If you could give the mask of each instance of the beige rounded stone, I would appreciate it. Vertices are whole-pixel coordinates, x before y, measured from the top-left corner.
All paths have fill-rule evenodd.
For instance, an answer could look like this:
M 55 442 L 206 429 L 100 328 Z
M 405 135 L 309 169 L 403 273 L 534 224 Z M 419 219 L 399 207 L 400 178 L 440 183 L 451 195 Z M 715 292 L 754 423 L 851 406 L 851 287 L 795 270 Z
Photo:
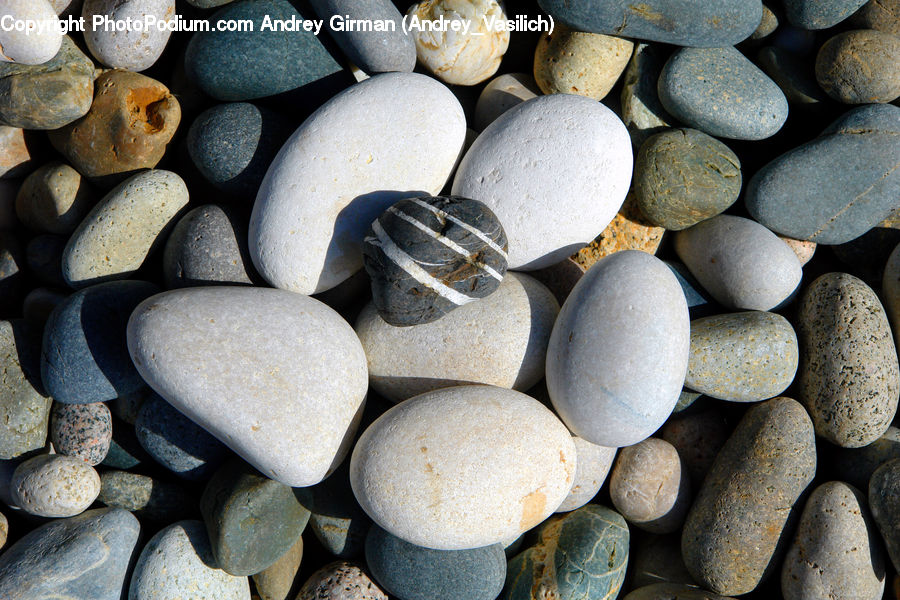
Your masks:
M 576 471 L 576 449 L 570 433 L 552 412 L 535 399 L 515 391 L 489 386 L 458 386 L 423 394 L 394 406 L 371 425 L 358 440 L 350 462 L 351 487 L 362 508 L 380 526 L 397 537 L 420 546 L 442 550 L 457 550 L 481 547 L 513 539 L 549 517 L 567 497 Z
M 72 233 L 93 205 L 95 198 L 89 185 L 75 169 L 65 163 L 54 161 L 38 169 L 25 179 L 16 198 L 16 213 L 21 222 L 35 231 L 59 234 L 67 234 Z
M 546 94 L 564 93 L 580 95 L 599 100 L 607 95 L 627 67 L 635 45 L 626 39 L 600 34 L 574 31 L 558 23 L 553 31 L 542 34 L 535 53 L 534 77 L 541 90 Z
M 388 600 L 388 596 L 377 586 L 361 567 L 356 564 L 345 561 L 338 561 L 327 565 L 312 574 L 302 587 L 296 600 Z
M 68 517 L 80 514 L 90 506 L 99 494 L 101 485 L 100 478 L 95 469 L 82 459 L 61 455 L 41 455 L 25 461 L 18 466 L 13 474 L 10 486 L 14 503 L 29 513 L 45 517 Z
M 573 436 L 577 455 L 577 464 L 573 483 L 568 495 L 561 505 L 557 508 L 556 512 L 568 512 L 579 508 L 590 502 L 599 491 L 606 479 L 615 458 L 617 449 L 594 444 L 576 436 Z
M 407 12 L 407 23 L 414 37 L 419 62 L 445 83 L 457 85 L 475 85 L 488 79 L 496 72 L 509 45 L 510 32 L 489 27 L 491 23 L 505 22 L 506 16 L 498 0 L 424 0 L 411 6 Z M 450 22 L 447 31 L 429 31 L 430 24 L 442 19 Z M 416 23 L 423 24 L 419 28 Z

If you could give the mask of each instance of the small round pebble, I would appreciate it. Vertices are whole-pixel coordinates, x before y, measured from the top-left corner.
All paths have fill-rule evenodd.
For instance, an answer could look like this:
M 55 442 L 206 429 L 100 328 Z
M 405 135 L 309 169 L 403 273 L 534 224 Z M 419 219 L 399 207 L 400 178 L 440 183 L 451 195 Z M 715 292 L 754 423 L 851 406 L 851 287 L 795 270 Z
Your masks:
M 374 583 L 361 567 L 354 563 L 343 561 L 338 561 L 327 565 L 316 571 L 304 584 L 295 600 L 388 600 L 388 596 Z
M 46 517 L 68 517 L 80 514 L 92 504 L 99 494 L 101 482 L 97 471 L 82 459 L 60 455 L 40 455 L 25 461 L 16 468 L 10 483 L 13 498 L 17 506 L 31 514 Z
M 99 464 L 106 458 L 112 438 L 112 418 L 109 408 L 102 402 L 85 404 L 55 404 L 51 414 L 50 438 L 57 453 L 82 459 L 93 467 Z
M 36 231 L 57 234 L 68 234 L 72 233 L 96 201 L 92 188 L 75 169 L 65 163 L 54 161 L 39 168 L 25 179 L 16 197 L 16 214 L 23 224 Z
M 823 44 L 816 58 L 815 69 L 816 79 L 829 96 L 838 101 L 848 104 L 885 103 L 900 98 L 900 71 L 896 68 L 900 60 L 900 38 L 896 35 L 875 30 L 855 30 L 836 35 Z
M 45 27 L 34 31 L 11 28 L 0 33 L 0 62 L 9 62 L 27 65 L 40 65 L 52 59 L 60 49 L 63 37 L 60 28 Z M 56 20 L 57 14 L 52 5 L 46 0 L 4 0 L 2 7 L 4 17 L 10 17 L 13 23 L 36 22 L 51 23 Z
M 171 27 L 150 27 L 141 28 L 135 27 L 122 31 L 116 30 L 110 31 L 105 28 L 86 28 L 85 41 L 90 52 L 103 64 L 114 69 L 123 69 L 131 71 L 144 71 L 153 65 L 161 55 L 172 33 Z M 175 0 L 84 0 L 81 16 L 88 22 L 92 22 L 96 18 L 107 18 L 113 21 L 124 21 L 131 20 L 143 22 L 150 18 L 163 22 L 174 20 L 176 7 Z

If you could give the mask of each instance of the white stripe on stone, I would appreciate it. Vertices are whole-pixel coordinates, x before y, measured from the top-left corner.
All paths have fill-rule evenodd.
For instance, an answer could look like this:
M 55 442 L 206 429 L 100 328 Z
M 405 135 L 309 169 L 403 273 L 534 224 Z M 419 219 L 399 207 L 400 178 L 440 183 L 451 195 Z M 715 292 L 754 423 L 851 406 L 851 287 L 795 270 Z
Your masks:
M 449 238 L 435 231 L 411 216 L 392 206 L 387 211 L 395 215 L 436 240 L 467 259 L 471 259 L 472 254 Z M 483 270 L 498 281 L 502 281 L 502 277 L 498 272 L 488 265 L 474 260 L 471 263 Z
M 504 259 L 508 259 L 507 253 L 494 241 L 481 231 L 469 224 L 419 199 L 412 199 L 413 202 L 448 220 L 449 220 L 464 228 L 487 244 L 490 247 L 501 255 Z
M 377 241 L 379 246 L 386 256 L 412 277 L 420 283 L 431 289 L 440 296 L 457 305 L 461 305 L 471 302 L 477 299 L 465 295 L 445 285 L 421 268 L 413 259 L 394 243 L 384 230 L 377 218 L 371 226 L 378 239 L 366 238 L 367 242 L 373 243 Z

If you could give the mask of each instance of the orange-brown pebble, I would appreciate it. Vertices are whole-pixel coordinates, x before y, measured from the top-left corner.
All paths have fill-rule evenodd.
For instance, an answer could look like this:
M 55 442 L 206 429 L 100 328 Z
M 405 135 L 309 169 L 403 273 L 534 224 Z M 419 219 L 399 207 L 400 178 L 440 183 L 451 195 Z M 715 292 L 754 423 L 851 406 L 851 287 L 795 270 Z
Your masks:
M 608 255 L 625 250 L 639 250 L 652 254 L 656 253 L 661 243 L 665 229 L 651 224 L 640 211 L 636 204 L 633 194 L 629 193 L 622 207 L 609 225 L 594 241 L 574 255 L 572 259 L 586 269 Z

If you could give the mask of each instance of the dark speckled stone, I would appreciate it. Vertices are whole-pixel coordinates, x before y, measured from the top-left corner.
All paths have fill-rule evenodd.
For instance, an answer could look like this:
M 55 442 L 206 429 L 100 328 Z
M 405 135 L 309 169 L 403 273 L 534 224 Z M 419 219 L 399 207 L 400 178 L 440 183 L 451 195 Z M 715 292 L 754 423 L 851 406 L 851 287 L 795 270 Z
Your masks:
M 887 550 L 895 569 L 900 570 L 900 459 L 894 459 L 878 468 L 873 474 L 869 484 L 868 493 L 868 499 L 872 515 L 883 538 L 886 543 Z
M 733 47 L 717 48 L 684 48 L 673 54 L 664 67 L 658 82 L 659 98 L 665 109 L 682 122 L 713 136 L 745 140 L 758 140 L 770 137 L 780 130 L 788 115 L 788 106 L 786 98 L 776 83 Z
M 621 0 L 609 0 L 602 2 L 591 0 L 539 0 L 538 4 L 560 22 L 576 30 L 663 42 L 682 46 L 713 47 L 733 45 L 749 37 L 756 29 L 762 19 L 762 4 L 757 0 L 726 0 L 718 2 L 709 2 L 702 0 L 689 0 L 677 2 L 662 0 L 648 0 L 644 2 L 632 2 Z
M 900 96 L 900 71 L 897 67 L 900 62 L 900 36 L 875 30 L 855 30 L 836 35 L 823 44 L 816 58 L 815 71 L 817 80 L 826 93 L 837 101 L 849 104 L 859 104 L 891 102 Z
M 753 590 L 781 563 L 776 555 L 782 551 L 787 540 L 783 534 L 792 508 L 814 477 L 816 469 L 816 447 L 812 422 L 803 407 L 796 401 L 782 397 L 754 405 L 747 411 L 718 455 L 707 475 L 689 513 L 682 532 L 682 553 L 686 567 L 699 584 L 719 594 L 740 596 Z
M 866 2 L 866 0 L 783 0 L 788 19 L 792 24 L 804 29 L 810 30 L 827 29 L 839 23 L 850 16 Z
M 169 523 L 190 516 L 196 509 L 196 499 L 185 490 L 176 484 L 157 480 L 145 475 L 117 470 L 106 470 L 101 476 L 101 486 L 98 501 L 108 506 L 125 509 L 140 517 L 159 522 Z
M 198 480 L 208 476 L 231 454 L 227 447 L 156 394 L 152 394 L 143 403 L 138 413 L 135 423 L 135 433 L 140 444 L 156 461 L 183 479 Z
M 494 600 L 502 589 L 506 571 L 506 557 L 501 544 L 466 550 L 448 551 L 419 547 L 394 536 L 374 524 L 366 539 L 365 549 L 367 563 L 376 581 L 390 594 L 404 600 L 456 600 L 462 598 L 469 600 Z
M 156 285 L 140 281 L 116 281 L 98 284 L 76 292 L 54 310 L 45 326 L 41 362 L 41 376 L 46 390 L 57 402 L 73 404 L 108 401 L 135 392 L 145 385 L 132 362 L 126 346 L 126 325 L 131 313 L 140 302 L 159 291 Z
M 748 211 L 756 220 L 775 232 L 797 239 L 808 240 L 823 244 L 841 244 L 857 238 L 889 216 L 896 207 L 900 189 L 900 107 L 889 105 L 868 105 L 851 110 L 833 123 L 817 138 L 775 159 L 756 173 L 747 186 L 745 200 Z
M 54 404 L 51 416 L 50 438 L 57 453 L 68 456 L 81 458 L 93 466 L 100 464 L 106 458 L 112 438 L 112 417 L 110 411 L 103 402 L 87 404 Z
M 191 159 L 206 179 L 220 190 L 244 197 L 254 198 L 269 166 L 280 148 L 297 125 L 277 112 L 248 103 L 229 103 L 212 107 L 198 116 L 188 131 L 187 146 Z
M 296 543 L 308 521 L 310 513 L 296 499 L 290 487 L 263 476 L 239 459 L 225 463 L 208 483 L 201 498 L 200 507 L 216 559 L 220 567 L 229 574 L 240 576 L 258 573 L 273 564 Z
M 388 596 L 374 583 L 360 565 L 344 561 L 340 561 L 326 565 L 314 573 L 310 577 L 303 585 L 296 600 L 388 600 Z
M 286 0 L 240 0 L 224 7 L 209 17 L 213 24 L 210 32 L 194 33 L 186 50 L 185 65 L 188 76 L 195 80 L 202 90 L 214 98 L 223 101 L 240 101 L 271 96 L 300 89 L 316 82 L 322 86 L 335 85 L 328 79 L 341 79 L 348 76 L 312 31 L 289 32 L 261 30 L 266 14 L 273 20 L 282 20 L 314 18 L 314 14 L 302 14 Z M 216 23 L 221 20 L 253 20 L 253 31 L 243 32 L 216 31 Z
M 602 600 L 616 597 L 622 587 L 628 562 L 630 537 L 627 525 L 623 517 L 615 511 L 596 504 L 588 504 L 574 511 L 550 520 L 541 528 L 538 542 L 509 561 L 506 583 L 500 600 L 542 600 L 549 597 L 560 600 Z

